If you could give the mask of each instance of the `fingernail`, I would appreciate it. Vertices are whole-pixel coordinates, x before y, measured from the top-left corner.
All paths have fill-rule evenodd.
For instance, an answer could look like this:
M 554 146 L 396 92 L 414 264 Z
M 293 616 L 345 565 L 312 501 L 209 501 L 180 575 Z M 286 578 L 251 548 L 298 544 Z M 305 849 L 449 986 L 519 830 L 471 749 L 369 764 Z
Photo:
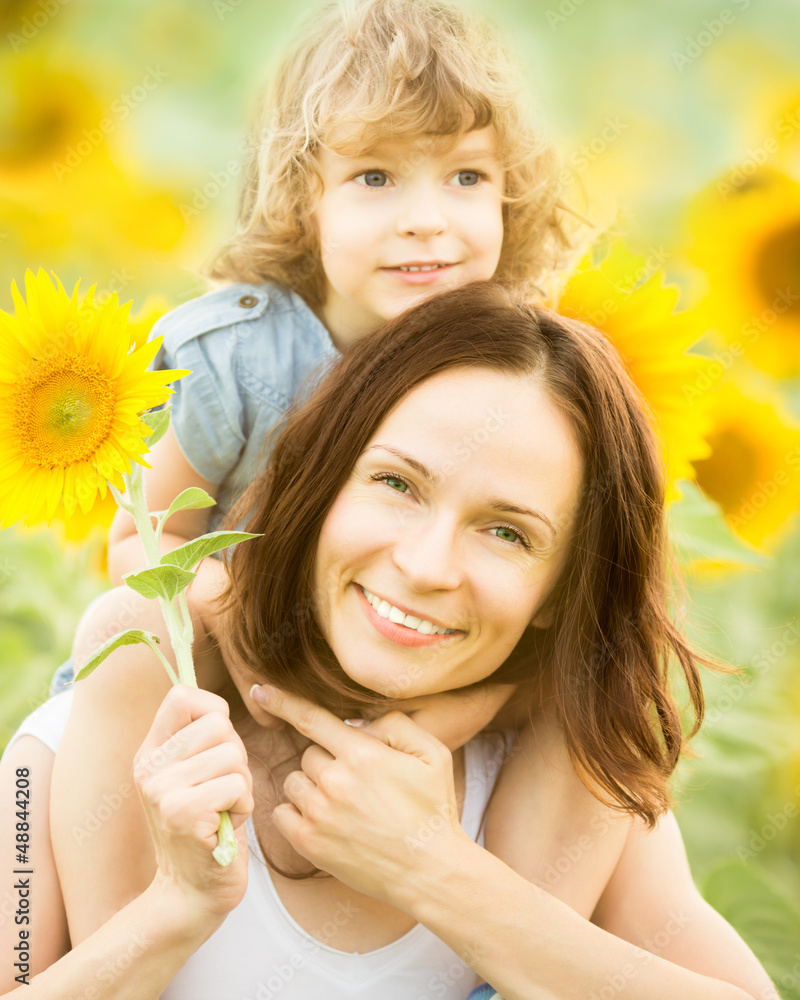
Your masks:
M 352 727 L 363 727 L 368 725 L 368 720 L 359 718 L 353 719 L 345 719 L 344 723 Z
M 269 693 L 267 688 L 257 684 L 253 684 L 249 693 L 252 700 L 262 707 L 266 707 L 269 699 Z

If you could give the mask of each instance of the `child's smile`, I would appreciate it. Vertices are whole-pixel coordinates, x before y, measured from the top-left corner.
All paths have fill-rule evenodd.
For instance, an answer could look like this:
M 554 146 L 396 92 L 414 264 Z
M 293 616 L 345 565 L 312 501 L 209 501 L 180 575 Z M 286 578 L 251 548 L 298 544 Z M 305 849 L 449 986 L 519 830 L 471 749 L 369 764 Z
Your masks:
M 490 279 L 497 268 L 503 240 L 502 199 L 505 175 L 497 156 L 493 128 L 464 133 L 455 148 L 445 153 L 442 144 L 424 140 L 417 144 L 404 139 L 384 144 L 366 156 L 350 157 L 322 148 L 318 155 L 318 168 L 324 187 L 315 209 L 327 292 L 321 316 L 339 347 L 378 329 L 380 325 L 429 296 L 472 281 Z

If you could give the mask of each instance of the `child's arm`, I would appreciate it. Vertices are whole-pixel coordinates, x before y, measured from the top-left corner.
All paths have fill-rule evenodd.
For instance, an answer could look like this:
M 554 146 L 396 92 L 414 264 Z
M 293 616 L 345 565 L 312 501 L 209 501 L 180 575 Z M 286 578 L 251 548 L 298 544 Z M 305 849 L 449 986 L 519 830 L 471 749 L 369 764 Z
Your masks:
M 145 470 L 144 479 L 149 510 L 165 510 L 180 492 L 192 486 L 200 487 L 215 498 L 219 487 L 203 478 L 189 463 L 183 454 L 173 431 L 170 427 L 146 458 L 153 468 Z M 132 517 L 120 508 L 116 514 L 110 530 L 108 558 L 109 571 L 113 585 L 120 585 L 123 575 L 146 566 L 146 557 Z M 212 507 L 195 510 L 182 510 L 171 516 L 161 538 L 161 554 L 172 550 L 204 532 Z M 212 593 L 217 592 L 225 577 L 224 567 L 219 560 L 207 558 L 198 567 L 198 580 L 192 585 L 196 593 L 202 589 Z
M 590 918 L 620 858 L 632 824 L 632 815 L 604 805 L 586 787 L 575 772 L 570 760 L 561 728 L 551 712 L 541 708 L 534 717 L 533 723 L 522 726 L 517 740 L 499 775 L 487 815 L 485 847 L 524 877 L 571 907 L 586 919 Z
M 485 683 L 460 690 L 458 689 L 433 695 L 422 697 L 399 703 L 397 707 L 453 751 L 464 745 L 491 722 L 503 708 L 517 688 L 515 684 Z

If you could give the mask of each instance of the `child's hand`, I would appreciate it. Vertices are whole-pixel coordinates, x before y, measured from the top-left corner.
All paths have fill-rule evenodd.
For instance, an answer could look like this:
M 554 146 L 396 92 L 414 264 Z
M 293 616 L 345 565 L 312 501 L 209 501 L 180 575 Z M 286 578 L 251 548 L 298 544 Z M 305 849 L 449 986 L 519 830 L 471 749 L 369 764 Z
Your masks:
M 395 707 L 406 714 L 418 725 L 434 736 L 452 752 L 464 745 L 492 721 L 517 689 L 517 684 L 483 684 L 407 700 L 398 703 Z
M 402 712 L 443 743 L 452 752 L 464 745 L 494 719 L 517 689 L 517 684 L 482 684 L 466 688 L 393 702 L 391 708 Z M 256 702 L 257 708 L 253 713 L 259 724 L 268 729 L 280 729 L 284 727 L 283 721 Z M 387 708 L 362 713 L 365 718 L 377 717 L 385 713 Z M 515 726 L 509 714 L 509 722 L 501 725 Z

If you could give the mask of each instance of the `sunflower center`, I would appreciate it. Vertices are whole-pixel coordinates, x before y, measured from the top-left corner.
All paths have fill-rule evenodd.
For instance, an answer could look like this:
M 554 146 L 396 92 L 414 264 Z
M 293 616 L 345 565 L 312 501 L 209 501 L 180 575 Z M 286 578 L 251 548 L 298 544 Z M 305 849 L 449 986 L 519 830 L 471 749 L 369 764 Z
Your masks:
M 752 494 L 756 487 L 759 468 L 757 453 L 750 441 L 734 428 L 724 428 L 709 436 L 709 442 L 712 448 L 712 457 L 694 462 L 697 480 L 701 488 L 717 501 L 726 515 L 736 512 L 746 498 Z
M 760 247 L 756 263 L 755 275 L 764 299 L 775 309 L 795 316 L 800 315 L 800 223 L 796 222 L 789 227 L 772 234 Z
M 26 378 L 21 381 L 15 394 L 15 421 L 20 443 L 32 463 L 48 468 L 89 460 L 108 436 L 113 421 L 116 399 L 115 384 L 104 375 L 98 366 L 81 357 L 63 355 L 59 357 L 38 362 Z

